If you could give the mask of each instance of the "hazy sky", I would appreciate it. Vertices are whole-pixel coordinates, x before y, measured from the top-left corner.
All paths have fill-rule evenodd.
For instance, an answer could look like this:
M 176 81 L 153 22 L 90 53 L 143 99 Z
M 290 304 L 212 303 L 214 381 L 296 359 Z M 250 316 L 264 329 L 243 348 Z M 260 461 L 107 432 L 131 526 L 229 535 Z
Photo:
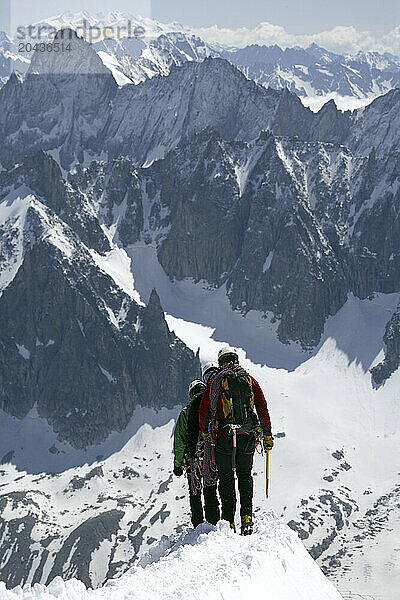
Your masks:
M 30 23 L 70 10 L 74 12 L 85 10 L 91 12 L 126 11 L 153 17 L 161 21 L 179 21 L 185 24 L 199 26 L 217 25 L 231 28 L 244 27 L 253 27 L 262 21 L 284 26 L 289 33 L 315 33 L 341 25 L 353 25 L 358 29 L 367 29 L 376 34 L 384 33 L 400 24 L 400 4 L 399 0 L 302 0 L 133 0 L 0 0 L 0 24 L 7 19 L 7 6 L 11 4 L 11 15 L 13 26 Z

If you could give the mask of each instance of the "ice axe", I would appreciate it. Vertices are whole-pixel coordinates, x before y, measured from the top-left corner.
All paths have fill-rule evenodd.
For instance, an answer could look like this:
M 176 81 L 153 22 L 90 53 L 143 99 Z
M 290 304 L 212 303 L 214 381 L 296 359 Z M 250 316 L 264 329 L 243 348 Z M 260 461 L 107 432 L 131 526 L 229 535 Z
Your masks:
M 232 469 L 235 470 L 236 468 L 236 462 L 237 442 L 237 431 L 242 426 L 238 425 L 231 424 L 230 427 L 232 431 L 233 438 L 233 442 L 232 463 Z
M 266 450 L 266 496 L 268 499 L 269 495 L 269 473 L 270 469 L 269 460 L 269 450 Z

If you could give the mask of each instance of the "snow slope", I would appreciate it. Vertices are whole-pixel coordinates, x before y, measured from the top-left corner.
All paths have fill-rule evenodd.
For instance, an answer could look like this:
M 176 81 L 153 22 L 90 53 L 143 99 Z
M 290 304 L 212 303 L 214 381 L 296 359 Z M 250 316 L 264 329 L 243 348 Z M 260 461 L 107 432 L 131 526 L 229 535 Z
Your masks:
M 166 317 L 170 328 L 195 352 L 199 347 L 201 361 L 213 359 L 226 341 L 240 348 L 241 363 L 260 383 L 267 397 L 277 441 L 272 456 L 273 464 L 270 505 L 295 528 L 312 554 L 341 588 L 386 599 L 397 600 L 397 591 L 400 587 L 400 555 L 397 540 L 400 534 L 400 514 L 398 503 L 400 496 L 398 465 L 392 458 L 400 455 L 400 404 L 398 400 L 400 373 L 395 373 L 379 391 L 372 388 L 369 369 L 382 359 L 382 337 L 387 319 L 397 305 L 398 294 L 382 295 L 363 300 L 350 296 L 341 310 L 327 321 L 323 337 L 313 356 L 303 353 L 294 345 L 283 346 L 276 341 L 273 323 L 267 329 L 264 321 L 254 312 L 245 318 L 229 309 L 222 291 L 188 281 L 172 282 L 161 273 L 151 247 L 138 245 L 129 249 L 137 289 L 145 301 L 152 285 L 156 285 L 165 309 L 173 313 Z M 256 513 L 262 513 L 266 506 L 261 478 L 264 467 L 261 457 L 256 456 Z
M 35 598 L 39 600 L 120 600 L 134 596 L 135 600 L 152 600 L 156 597 L 162 600 L 198 600 L 206 598 L 212 600 L 227 598 L 234 600 L 255 597 L 268 591 L 268 597 L 273 600 L 340 600 L 341 596 L 323 575 L 293 532 L 270 512 L 259 522 L 257 531 L 252 537 L 240 538 L 232 532 L 226 522 L 219 523 L 217 527 L 203 525 L 182 535 L 178 540 L 163 538 L 158 546 L 126 575 L 117 580 L 110 580 L 104 587 L 93 591 L 87 590 L 81 582 L 72 580 L 65 583 L 58 577 L 46 588 L 40 585 L 7 591 L 4 584 L 0 584 L 0 600 L 26 600 Z
M 309 551 L 339 588 L 357 594 L 368 594 L 376 600 L 396 600 L 399 587 L 400 557 L 398 542 L 400 528 L 398 464 L 393 458 L 400 454 L 398 389 L 400 384 L 400 372 L 395 373 L 379 390 L 372 389 L 368 367 L 378 359 L 360 350 L 374 338 L 381 339 L 385 316 L 395 298 L 377 297 L 374 301 L 351 299 L 328 323 L 322 345 L 315 354 L 290 370 L 268 366 L 270 345 L 259 365 L 249 360 L 251 346 L 239 350 L 242 363 L 260 383 L 268 400 L 276 442 L 271 458 L 270 499 L 266 502 L 264 488 L 264 458 L 257 453 L 254 466 L 256 522 L 263 521 L 266 510 L 272 509 L 296 531 Z M 189 521 L 186 480 L 171 477 L 172 429 L 178 411 L 155 413 L 146 411 L 134 415 L 126 432 L 113 434 L 103 445 L 90 448 L 87 452 L 78 452 L 58 442 L 55 435 L 33 413 L 23 421 L 8 419 L 1 434 L 0 456 L 14 449 L 13 464 L 3 464 L 1 494 L 9 499 L 7 505 L 11 511 L 15 497 L 22 493 L 41 500 L 41 512 L 33 532 L 35 550 L 43 540 L 48 552 L 41 582 L 50 582 L 53 564 L 62 547 L 68 548 L 68 535 L 78 546 L 71 549 L 62 569 L 64 579 L 78 577 L 93 586 L 102 585 L 108 578 L 122 573 L 163 535 L 178 534 Z M 194 350 L 200 347 L 200 359 L 214 358 L 225 339 L 215 335 L 214 327 L 188 322 L 187 318 L 167 316 L 169 327 Z M 84 541 L 91 531 L 79 530 L 79 525 L 116 510 L 122 513 L 117 529 L 94 550 Z M 176 316 L 185 305 L 181 300 L 182 287 L 175 285 Z M 89 565 L 89 578 L 83 578 L 80 566 L 85 560 Z M 230 313 L 232 331 L 237 317 L 226 309 L 226 332 Z M 144 285 L 134 268 L 135 283 L 140 289 Z M 18 513 L 36 510 L 33 504 L 28 504 Z M 357 341 L 356 333 L 366 329 L 366 335 Z M 27 582 L 32 583 L 35 572 L 34 564 Z M 380 355 L 381 349 L 374 345 L 372 354 Z M 216 300 L 217 313 L 209 316 L 209 324 L 219 314 Z M 192 311 L 197 309 L 192 288 Z M 375 324 L 369 332 L 366 322 Z M 15 438 L 22 442 L 16 447 Z

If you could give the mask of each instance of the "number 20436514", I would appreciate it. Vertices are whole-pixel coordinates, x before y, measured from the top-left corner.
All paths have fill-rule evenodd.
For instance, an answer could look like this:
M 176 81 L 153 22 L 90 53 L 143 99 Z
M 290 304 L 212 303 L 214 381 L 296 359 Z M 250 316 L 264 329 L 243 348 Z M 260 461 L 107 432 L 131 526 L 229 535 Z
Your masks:
M 43 52 L 71 52 L 72 48 L 71 43 L 56 42 L 52 43 L 40 42 L 42 43 L 30 43 L 22 42 L 18 44 L 18 52 L 23 53 L 30 53 L 34 51 Z

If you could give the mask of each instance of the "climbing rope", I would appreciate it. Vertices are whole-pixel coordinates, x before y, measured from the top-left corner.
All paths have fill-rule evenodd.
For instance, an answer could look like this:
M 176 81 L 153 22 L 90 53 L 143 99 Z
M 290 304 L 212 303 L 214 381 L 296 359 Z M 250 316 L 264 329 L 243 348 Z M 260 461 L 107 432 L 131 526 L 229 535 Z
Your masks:
M 211 436 L 210 439 L 206 439 L 204 443 L 204 453 L 203 472 L 203 476 L 204 486 L 208 487 L 216 485 L 218 477 L 218 473 L 216 464 L 215 459 L 215 451 L 214 453 L 215 444 Z
M 211 383 L 209 411 L 208 413 L 209 419 L 208 431 L 204 436 L 204 451 L 203 476 L 204 486 L 207 487 L 216 485 L 218 477 L 217 467 L 215 460 L 215 442 L 217 433 L 216 426 L 216 419 L 218 406 L 218 402 L 222 389 L 222 380 L 230 374 L 243 371 L 242 367 L 232 363 L 221 369 Z
M 202 487 L 202 482 L 201 480 L 202 476 L 200 462 L 198 455 L 197 454 L 193 457 L 191 459 L 188 466 L 190 488 L 192 495 L 196 496 L 201 491 Z

